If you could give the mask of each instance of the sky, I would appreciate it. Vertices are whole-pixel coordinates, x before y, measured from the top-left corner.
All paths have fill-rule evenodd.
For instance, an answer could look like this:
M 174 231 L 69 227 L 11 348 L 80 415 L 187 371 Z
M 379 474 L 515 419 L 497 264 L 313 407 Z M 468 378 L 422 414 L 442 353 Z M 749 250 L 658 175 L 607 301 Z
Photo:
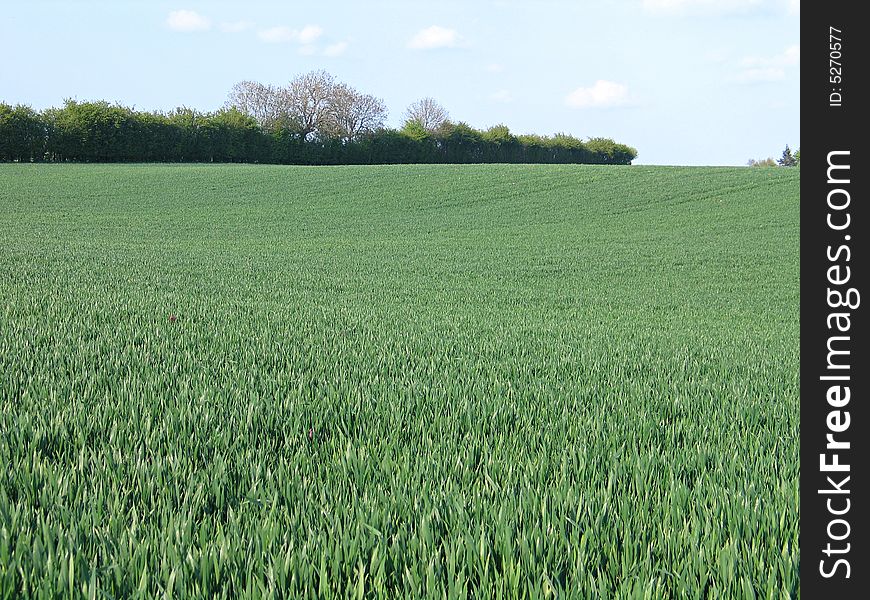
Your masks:
M 106 100 L 145 110 L 170 110 L 180 105 L 206 110 L 221 108 L 233 83 L 246 80 L 282 85 L 298 74 L 321 68 L 359 90 L 383 98 L 389 110 L 388 125 L 400 127 L 407 105 L 429 95 L 446 107 L 452 119 L 480 128 L 503 123 L 515 133 L 568 133 L 582 138 L 606 136 L 639 149 L 636 164 L 743 165 L 751 158 L 779 157 L 786 144 L 799 149 L 800 79 L 799 0 L 728 0 L 420 1 L 244 1 L 0 0 L 0 101 L 42 108 L 61 105 L 64 99 Z

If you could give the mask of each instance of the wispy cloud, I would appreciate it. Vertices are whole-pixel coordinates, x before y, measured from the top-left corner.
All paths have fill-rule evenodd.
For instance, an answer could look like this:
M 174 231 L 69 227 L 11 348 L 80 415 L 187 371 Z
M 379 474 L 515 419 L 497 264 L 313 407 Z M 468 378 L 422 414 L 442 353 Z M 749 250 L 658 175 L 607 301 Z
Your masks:
M 192 10 L 176 10 L 170 12 L 166 20 L 167 25 L 171 30 L 182 32 L 204 31 L 211 29 L 211 20 Z
M 455 48 L 464 45 L 464 41 L 456 30 L 442 27 L 437 25 L 434 25 L 417 32 L 411 39 L 408 44 L 408 48 L 418 49 Z
M 598 80 L 590 87 L 580 87 L 571 92 L 565 99 L 565 104 L 570 107 L 579 109 L 596 108 L 607 108 L 630 105 L 631 101 L 627 85 L 605 80 Z
M 504 65 L 497 63 L 490 63 L 485 67 L 488 72 L 497 73 L 502 73 L 505 69 Z
M 218 27 L 222 32 L 231 33 L 238 33 L 252 29 L 254 25 L 251 21 L 243 21 L 225 22 L 220 23 Z
M 496 102 L 501 103 L 508 103 L 512 102 L 513 98 L 510 92 L 506 89 L 502 89 L 497 91 L 490 95 L 490 99 Z
M 346 41 L 341 41 L 327 46 L 326 47 L 323 52 L 324 55 L 330 57 L 336 57 L 344 54 L 350 44 Z
M 262 30 L 258 32 L 258 37 L 263 41 L 269 43 L 298 43 L 306 45 L 310 44 L 317 40 L 323 33 L 323 29 L 316 25 L 306 25 L 300 30 L 295 29 L 285 26 L 278 26 Z

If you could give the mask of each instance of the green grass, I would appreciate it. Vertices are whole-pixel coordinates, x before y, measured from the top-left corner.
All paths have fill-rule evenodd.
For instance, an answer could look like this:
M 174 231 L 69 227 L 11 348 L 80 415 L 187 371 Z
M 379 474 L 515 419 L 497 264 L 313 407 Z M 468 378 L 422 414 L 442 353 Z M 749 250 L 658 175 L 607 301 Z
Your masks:
M 782 169 L 546 166 L 427 166 L 363 167 L 0 165 L 0 585 L 0 597 L 440 597 L 798 597 L 799 353 L 799 170 Z

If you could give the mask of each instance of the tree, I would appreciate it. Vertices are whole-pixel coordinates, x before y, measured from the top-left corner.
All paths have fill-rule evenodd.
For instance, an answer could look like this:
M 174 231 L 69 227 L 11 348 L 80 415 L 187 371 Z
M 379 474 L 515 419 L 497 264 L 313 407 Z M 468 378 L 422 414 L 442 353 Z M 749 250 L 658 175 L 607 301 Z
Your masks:
M 385 104 L 382 100 L 371 95 L 361 93 L 345 84 L 338 84 L 333 86 L 329 103 L 324 134 L 347 141 L 356 140 L 360 135 L 374 132 L 383 128 L 387 112 Z
M 47 133 L 45 124 L 39 114 L 29 107 L 21 105 L 11 106 L 0 102 L 0 160 L 15 160 L 19 161 L 42 160 L 45 152 L 44 146 Z
M 777 162 L 771 157 L 767 157 L 769 158 L 759 160 L 751 159 L 746 164 L 751 167 L 773 167 L 777 165 Z
M 511 134 L 509 129 L 505 124 L 501 124 L 490 127 L 482 133 L 484 140 L 496 145 L 509 144 L 516 142 L 516 138 Z
M 288 90 L 283 88 L 251 81 L 243 81 L 233 85 L 224 108 L 235 109 L 254 118 L 264 131 L 274 131 L 281 122 L 289 117 L 291 109 Z
M 787 144 L 781 158 L 777 161 L 779 166 L 788 167 L 792 167 L 798 165 L 797 161 L 792 154 L 790 149 Z
M 317 134 L 323 134 L 328 125 L 330 105 L 335 87 L 334 78 L 324 70 L 317 70 L 298 76 L 291 81 L 287 90 L 287 98 L 290 118 L 298 125 L 299 133 L 302 139 L 306 140 Z
M 596 162 L 601 162 L 607 164 L 630 164 L 632 160 L 637 157 L 637 152 L 634 148 L 618 143 L 609 138 L 602 138 L 589 138 L 585 144 L 586 148 L 597 156 Z
M 430 97 L 426 97 L 411 104 L 406 111 L 405 119 L 405 123 L 414 122 L 418 123 L 422 128 L 430 132 L 434 132 L 441 128 L 449 119 L 449 114 L 443 106 Z
M 132 109 L 102 101 L 94 102 L 80 102 L 70 99 L 66 99 L 63 107 L 44 112 L 45 118 L 52 130 L 48 146 L 49 153 L 58 159 L 88 162 L 115 162 L 141 159 L 140 150 L 141 135 L 135 113 Z
M 401 130 L 401 134 L 408 138 L 418 142 L 432 138 L 432 133 L 427 130 L 417 121 L 406 121 Z
M 261 139 L 262 134 L 257 122 L 253 117 L 234 108 L 229 108 L 207 115 L 202 119 L 201 132 L 207 140 L 207 146 L 210 152 L 209 160 L 216 162 L 257 162 L 261 157 L 264 146 Z
M 800 167 L 800 149 L 799 149 L 794 153 L 794 157 L 796 165 L 796 166 Z

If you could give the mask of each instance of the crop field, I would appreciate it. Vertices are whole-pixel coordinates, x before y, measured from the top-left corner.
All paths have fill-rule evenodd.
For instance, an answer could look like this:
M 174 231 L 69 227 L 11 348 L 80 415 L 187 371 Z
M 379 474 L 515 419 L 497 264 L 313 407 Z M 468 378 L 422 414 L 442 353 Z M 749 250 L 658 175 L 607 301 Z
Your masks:
M 0 598 L 43 597 L 596 598 L 778 598 L 799 596 L 799 169 L 508 165 L 321 167 L 234 165 L 5 165 L 0 170 Z

